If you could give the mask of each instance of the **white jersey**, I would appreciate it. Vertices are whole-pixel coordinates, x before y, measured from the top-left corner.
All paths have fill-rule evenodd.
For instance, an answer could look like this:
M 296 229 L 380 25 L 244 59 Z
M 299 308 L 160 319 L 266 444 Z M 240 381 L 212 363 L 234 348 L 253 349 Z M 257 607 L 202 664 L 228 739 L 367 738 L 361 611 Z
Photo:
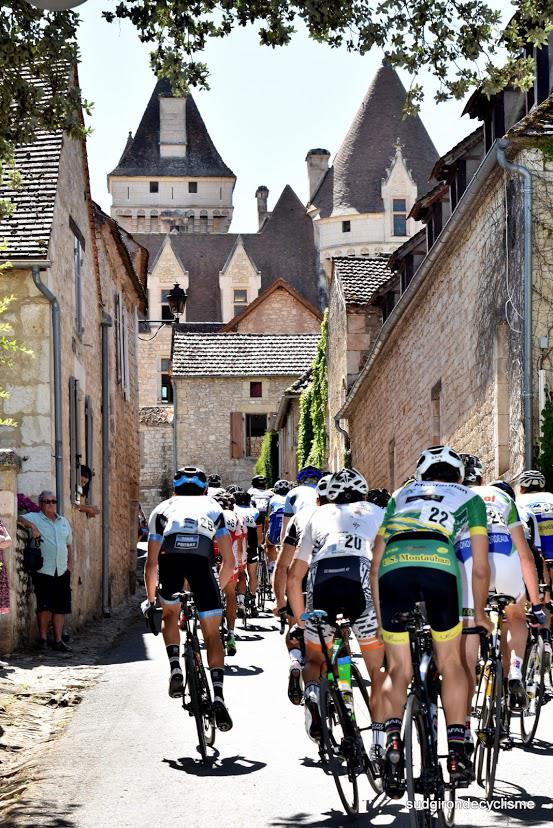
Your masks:
M 235 562 L 235 569 L 239 568 L 243 562 L 245 544 L 241 544 L 240 541 L 246 533 L 246 529 L 242 517 L 234 511 L 230 510 L 223 510 L 226 527 L 230 534 L 232 544 L 232 548 Z
M 284 510 L 284 517 L 290 517 L 297 513 L 306 507 L 316 507 L 317 493 L 316 487 L 301 485 L 292 489 L 287 495 Z
M 208 487 L 208 496 L 213 498 L 217 495 L 222 493 L 226 490 L 222 487 Z
M 301 540 L 305 527 L 313 514 L 318 507 L 314 505 L 312 506 L 307 506 L 302 509 L 291 518 L 287 526 L 284 541 L 289 544 L 297 547 L 301 541 Z
M 316 509 L 304 529 L 296 557 L 312 565 L 324 559 L 348 556 L 354 556 L 372 560 L 372 548 L 385 512 L 379 507 L 364 500 L 354 503 L 342 504 L 328 503 Z
M 251 496 L 252 504 L 257 508 L 260 513 L 265 514 L 267 511 L 269 502 L 275 493 L 271 490 L 260 490 L 253 487 L 249 487 L 248 492 Z

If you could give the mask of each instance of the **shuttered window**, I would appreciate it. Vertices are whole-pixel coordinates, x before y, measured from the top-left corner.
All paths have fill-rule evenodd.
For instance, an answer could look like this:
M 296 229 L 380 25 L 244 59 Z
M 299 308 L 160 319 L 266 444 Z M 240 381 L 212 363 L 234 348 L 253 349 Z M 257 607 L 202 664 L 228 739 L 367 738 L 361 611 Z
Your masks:
M 79 502 L 80 498 L 80 480 L 81 450 L 80 446 L 81 438 L 80 403 L 80 396 L 78 380 L 70 376 L 69 383 L 69 416 L 70 438 L 70 490 L 71 502 Z
M 117 293 L 115 296 L 114 332 L 116 343 L 116 379 L 117 383 L 122 385 L 123 394 L 125 399 L 129 398 L 130 391 L 129 374 L 129 364 L 128 341 L 129 320 L 128 313 L 121 294 Z
M 241 412 L 230 412 L 230 457 L 233 459 L 238 459 L 243 457 L 244 450 L 243 441 L 243 416 Z
M 94 422 L 91 397 L 87 396 L 85 400 L 85 463 L 92 471 L 94 470 L 93 455 L 93 450 L 94 442 L 93 438 L 94 428 Z M 88 487 L 87 500 L 92 503 L 92 484 L 93 478 L 91 478 Z

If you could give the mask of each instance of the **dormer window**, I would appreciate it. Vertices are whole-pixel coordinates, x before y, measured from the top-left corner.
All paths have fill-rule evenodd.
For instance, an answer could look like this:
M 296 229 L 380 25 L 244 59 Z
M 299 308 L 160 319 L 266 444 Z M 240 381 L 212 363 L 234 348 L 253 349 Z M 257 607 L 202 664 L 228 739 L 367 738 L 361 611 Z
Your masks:
M 196 182 L 188 182 L 188 192 L 191 193 L 197 193 L 198 191 L 198 183 Z
M 234 314 L 235 316 L 239 314 L 244 310 L 248 303 L 247 290 L 237 289 L 233 290 L 234 310 Z
M 342 221 L 342 231 L 343 233 L 350 232 L 351 230 L 351 222 L 348 220 L 344 220 L 346 221 Z
M 406 199 L 398 199 L 396 197 L 393 201 L 393 236 L 407 236 L 407 216 Z
M 150 181 L 149 184 L 149 189 L 150 193 L 158 193 L 159 191 L 159 182 L 155 181 Z

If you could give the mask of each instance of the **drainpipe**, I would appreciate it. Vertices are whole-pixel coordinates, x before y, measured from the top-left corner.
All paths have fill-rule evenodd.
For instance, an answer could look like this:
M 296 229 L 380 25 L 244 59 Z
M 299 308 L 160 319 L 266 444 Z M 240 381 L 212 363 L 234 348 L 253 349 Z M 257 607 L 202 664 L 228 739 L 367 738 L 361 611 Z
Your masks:
M 340 419 L 339 415 L 335 415 L 334 420 L 334 424 L 337 430 L 343 435 L 345 442 L 345 450 L 349 452 L 351 448 L 350 445 L 350 438 L 349 434 L 345 429 L 340 426 Z
M 109 488 L 109 357 L 109 349 L 108 330 L 113 324 L 111 316 L 102 309 L 101 332 L 102 388 L 101 392 L 102 408 L 102 492 L 101 496 L 102 508 L 102 567 L 101 590 L 102 613 L 104 617 L 110 617 L 109 584 L 109 528 L 110 511 Z
M 524 460 L 525 468 L 532 468 L 533 462 L 533 438 L 532 403 L 533 399 L 532 380 L 532 179 L 530 171 L 527 167 L 508 161 L 505 154 L 510 142 L 505 139 L 501 139 L 498 143 L 496 151 L 497 160 L 502 168 L 523 178 L 524 250 L 523 280 L 524 302 L 523 335 L 523 369 L 524 439 Z
M 171 480 L 178 466 L 178 461 L 177 430 L 177 389 L 175 380 L 172 376 L 171 383 L 172 381 L 173 397 L 173 469 L 170 478 Z
M 57 298 L 41 279 L 39 265 L 32 265 L 32 278 L 37 289 L 43 294 L 50 304 L 51 310 L 53 357 L 54 403 L 54 425 L 55 447 L 54 451 L 55 465 L 55 481 L 58 513 L 63 514 L 64 509 L 63 498 L 64 493 L 63 470 L 62 416 L 61 364 L 61 342 L 60 319 L 60 307 Z

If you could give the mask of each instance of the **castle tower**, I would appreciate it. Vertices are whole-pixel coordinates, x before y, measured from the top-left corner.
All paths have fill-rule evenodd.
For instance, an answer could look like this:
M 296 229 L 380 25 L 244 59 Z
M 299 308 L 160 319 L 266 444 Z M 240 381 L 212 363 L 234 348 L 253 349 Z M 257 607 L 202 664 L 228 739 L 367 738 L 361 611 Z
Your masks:
M 134 233 L 162 233 L 174 231 L 181 233 L 227 233 L 230 225 L 233 211 L 232 200 L 236 177 L 223 161 L 212 141 L 192 96 L 177 98 L 172 96 L 168 80 L 158 80 L 134 137 L 130 134 L 118 165 L 108 176 L 108 188 L 112 198 L 111 215 L 128 231 Z

